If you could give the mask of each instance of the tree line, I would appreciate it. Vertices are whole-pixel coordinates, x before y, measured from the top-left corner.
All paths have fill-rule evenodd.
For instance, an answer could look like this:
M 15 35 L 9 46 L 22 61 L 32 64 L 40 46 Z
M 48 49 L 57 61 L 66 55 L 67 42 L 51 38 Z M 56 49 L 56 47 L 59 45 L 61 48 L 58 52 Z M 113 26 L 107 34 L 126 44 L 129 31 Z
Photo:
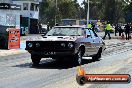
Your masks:
M 88 6 L 87 0 L 84 0 L 80 6 L 77 0 L 57 0 L 57 2 L 56 4 L 56 0 L 42 0 L 42 2 L 40 4 L 40 17 L 39 19 L 41 23 L 45 23 L 45 24 L 49 23 L 50 25 L 54 25 L 56 21 L 57 23 L 61 22 L 61 19 L 86 19 L 87 13 L 87 4 Z M 129 4 L 124 2 L 124 0 L 90 0 L 90 19 L 95 20 L 101 20 L 110 21 L 112 23 L 122 23 L 126 22 L 126 20 L 125 20 L 129 12 L 129 15 L 132 11 L 132 2 L 129 2 Z M 130 22 L 132 21 L 130 16 L 130 20 L 128 20 Z M 129 19 L 129 17 L 127 18 Z

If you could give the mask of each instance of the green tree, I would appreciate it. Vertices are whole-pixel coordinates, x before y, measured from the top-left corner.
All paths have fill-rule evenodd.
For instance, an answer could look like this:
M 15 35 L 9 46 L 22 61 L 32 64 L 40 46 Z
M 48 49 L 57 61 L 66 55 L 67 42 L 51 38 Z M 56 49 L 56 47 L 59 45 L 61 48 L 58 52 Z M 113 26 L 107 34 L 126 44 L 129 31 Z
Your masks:
M 55 17 L 58 24 L 61 20 L 62 19 L 70 18 L 71 19 L 77 19 L 81 18 L 81 12 L 80 10 L 82 9 L 77 1 L 78 0 L 58 0 L 57 5 L 57 9 L 56 6 L 55 0 L 43 0 L 43 1 L 40 5 L 40 20 L 42 23 L 46 23 L 48 22 L 51 24 L 49 25 L 54 25 L 55 21 Z
M 132 1 L 129 5 L 128 3 L 124 9 L 125 16 L 126 22 L 128 22 L 132 23 Z
M 124 12 L 123 10 L 125 6 L 125 4 L 123 0 L 90 0 L 90 19 L 103 19 L 107 21 L 110 21 L 112 23 L 118 23 L 118 21 L 124 17 Z M 86 18 L 87 14 L 86 16 L 87 12 L 87 0 L 84 0 L 82 4 L 84 5 L 85 13 L 85 17 L 83 18 Z
M 57 0 L 59 2 L 57 4 L 57 8 L 56 9 L 56 4 L 55 2 L 56 0 L 45 0 L 41 0 L 44 1 L 40 3 L 40 21 L 45 24 L 49 22 L 52 27 L 55 23 L 55 17 L 58 24 L 61 20 L 62 19 L 67 19 L 65 18 L 74 19 L 86 19 L 87 17 L 87 4 L 88 6 L 87 0 L 84 0 L 82 4 L 83 6 L 82 8 L 77 1 L 77 0 Z M 130 11 L 132 7 L 130 3 L 130 5 L 125 4 L 124 0 L 90 0 L 90 19 L 99 19 L 99 20 L 103 19 L 107 21 L 109 20 L 112 23 L 117 23 L 124 19 L 124 13 L 126 14 L 132 11 Z

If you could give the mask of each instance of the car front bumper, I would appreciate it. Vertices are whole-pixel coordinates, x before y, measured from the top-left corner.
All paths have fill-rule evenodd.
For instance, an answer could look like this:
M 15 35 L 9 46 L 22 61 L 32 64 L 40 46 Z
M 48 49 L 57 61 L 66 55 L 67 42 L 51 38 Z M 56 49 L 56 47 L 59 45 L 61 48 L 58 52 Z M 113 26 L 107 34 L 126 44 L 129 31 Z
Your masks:
M 56 56 L 60 57 L 71 56 L 75 55 L 74 49 L 73 51 L 60 51 L 62 52 L 58 51 L 30 51 L 28 52 L 32 55 L 36 55 L 40 57 L 56 57 Z

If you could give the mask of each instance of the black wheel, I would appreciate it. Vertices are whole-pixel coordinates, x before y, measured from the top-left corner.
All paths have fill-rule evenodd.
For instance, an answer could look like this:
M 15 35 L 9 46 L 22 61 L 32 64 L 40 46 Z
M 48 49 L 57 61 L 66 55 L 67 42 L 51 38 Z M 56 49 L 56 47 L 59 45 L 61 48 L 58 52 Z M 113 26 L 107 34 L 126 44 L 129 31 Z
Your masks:
M 82 86 L 83 85 L 86 83 L 86 78 L 83 76 L 76 76 L 76 80 L 78 84 Z
M 98 51 L 98 53 L 91 58 L 94 60 L 100 60 L 102 51 L 102 49 L 101 47 Z
M 99 50 L 97 54 L 97 57 L 100 58 L 101 58 L 102 51 L 102 47 L 100 48 L 99 49 Z
M 31 55 L 32 62 L 33 64 L 31 65 L 35 66 L 39 66 L 39 65 L 41 58 L 37 56 L 33 55 Z
M 76 61 L 75 62 L 79 65 L 83 64 L 82 63 L 82 51 L 80 49 L 76 55 L 75 54 Z

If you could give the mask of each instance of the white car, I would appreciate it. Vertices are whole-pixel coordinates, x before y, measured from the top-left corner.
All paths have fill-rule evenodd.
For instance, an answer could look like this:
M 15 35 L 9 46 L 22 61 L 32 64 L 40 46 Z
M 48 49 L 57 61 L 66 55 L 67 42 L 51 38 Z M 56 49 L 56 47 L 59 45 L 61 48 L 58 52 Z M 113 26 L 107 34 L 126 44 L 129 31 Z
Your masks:
M 102 52 L 105 48 L 105 44 L 102 38 L 100 37 L 94 32 L 90 29 L 86 28 L 70 26 L 57 26 L 52 29 L 44 36 L 43 35 L 43 39 L 39 40 L 31 41 L 26 41 L 26 50 L 31 54 L 31 58 L 34 66 L 39 65 L 41 58 L 45 58 L 50 57 L 53 59 L 60 60 L 64 60 L 64 59 L 75 62 L 79 64 L 83 63 L 82 62 L 82 56 L 92 56 L 93 60 L 99 60 L 100 57 L 101 59 L 101 54 Z

